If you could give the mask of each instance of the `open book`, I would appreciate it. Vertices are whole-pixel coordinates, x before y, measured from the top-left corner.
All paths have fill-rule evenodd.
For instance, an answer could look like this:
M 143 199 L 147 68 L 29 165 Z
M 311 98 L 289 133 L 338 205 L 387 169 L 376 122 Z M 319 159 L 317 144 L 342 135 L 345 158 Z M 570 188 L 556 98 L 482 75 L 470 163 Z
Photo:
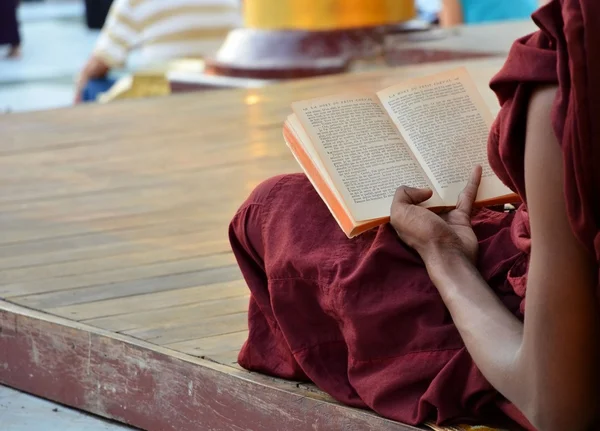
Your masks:
M 480 206 L 517 202 L 519 198 L 500 181 L 490 168 L 487 159 L 487 139 L 493 117 L 475 86 L 467 71 L 463 68 L 428 77 L 413 79 L 373 94 L 345 94 L 295 103 L 292 105 L 294 114 L 289 116 L 284 126 L 284 137 L 293 154 L 347 236 L 352 237 L 389 221 L 391 204 L 396 190 L 401 185 L 431 188 L 435 194 L 422 206 L 437 210 L 454 207 L 475 165 L 482 165 L 483 177 L 476 204 Z

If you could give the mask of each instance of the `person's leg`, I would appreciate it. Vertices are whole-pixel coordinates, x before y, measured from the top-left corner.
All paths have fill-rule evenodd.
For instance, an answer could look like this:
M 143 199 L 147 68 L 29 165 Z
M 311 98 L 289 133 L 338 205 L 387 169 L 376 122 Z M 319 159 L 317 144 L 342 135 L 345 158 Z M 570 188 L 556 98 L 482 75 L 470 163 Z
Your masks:
M 249 305 L 249 338 L 240 352 L 238 360 L 241 365 L 248 369 L 295 380 L 307 380 L 306 376 L 297 363 L 281 331 L 278 327 L 270 302 L 269 286 L 263 260 L 264 256 L 264 246 L 262 240 L 262 229 L 264 217 L 264 206 L 268 204 L 268 200 L 272 191 L 284 177 L 276 177 L 262 183 L 250 196 L 237 212 L 230 225 L 229 232 L 230 243 L 244 277 L 252 294 Z
M 90 80 L 87 84 L 82 94 L 82 102 L 95 102 L 100 94 L 106 92 L 113 86 L 116 81 L 115 79 L 107 78 L 98 79 Z
M 247 369 L 294 380 L 310 380 L 340 401 L 356 407 L 366 406 L 348 382 L 347 371 L 348 352 L 335 310 L 331 310 L 333 289 L 329 289 L 327 282 L 335 256 L 342 251 L 336 249 L 341 241 L 347 247 L 352 245 L 339 228 L 326 207 L 306 177 L 300 173 L 272 178 L 258 186 L 234 216 L 230 229 L 230 239 L 233 250 L 251 293 L 249 313 L 249 336 L 239 355 L 239 364 Z
M 241 270 L 251 292 L 249 316 L 249 337 L 239 356 L 240 365 L 250 370 L 292 379 L 306 377 L 339 401 L 357 407 L 371 407 L 395 419 L 416 423 L 421 417 L 414 417 L 415 400 L 419 400 L 437 374 L 463 345 L 451 322 L 445 322 L 445 306 L 429 279 L 421 258 L 401 243 L 388 225 L 348 240 L 305 175 L 288 175 L 271 179 L 259 186 L 236 214 L 230 229 L 230 240 Z M 440 351 L 444 354 L 431 353 L 424 362 L 420 350 Z M 425 362 L 425 366 L 411 368 Z
M 251 293 L 249 320 L 250 335 L 239 356 L 240 365 L 251 370 L 294 379 L 306 376 L 339 401 L 358 407 L 368 406 L 404 421 L 416 422 L 420 419 L 411 415 L 415 402 L 423 393 L 439 371 L 463 345 L 451 322 L 445 322 L 445 308 L 419 256 L 402 244 L 389 226 L 383 226 L 352 239 L 346 237 L 305 175 L 288 175 L 268 180 L 256 189 L 235 216 L 230 229 L 231 244 Z M 426 367 L 419 367 L 413 374 L 409 368 L 422 362 L 421 350 L 440 351 L 444 354 L 428 354 Z M 386 396 L 391 402 L 381 402 Z
M 21 47 L 20 43 L 16 44 L 11 45 L 9 51 L 7 55 L 8 58 L 17 58 L 21 56 Z
M 21 39 L 18 26 L 17 10 L 18 0 L 3 0 L 0 9 L 0 45 L 9 45 L 8 58 L 15 58 L 20 56 L 21 50 Z
M 238 357 L 240 365 L 251 370 L 291 379 L 309 379 L 340 402 L 358 407 L 369 407 L 385 416 L 408 423 L 417 424 L 436 415 L 441 420 L 478 416 L 484 411 L 488 412 L 497 394 L 476 370 L 420 257 L 399 241 L 393 229 L 387 224 L 350 240 L 346 237 L 313 187 L 303 174 L 276 177 L 260 185 L 238 211 L 230 227 L 231 244 L 251 294 L 249 317 L 249 337 Z M 482 213 L 473 219 L 480 243 L 481 271 L 493 289 L 511 301 L 515 292 L 502 293 L 507 271 L 519 255 L 515 247 L 508 247 L 505 253 L 498 254 L 495 249 L 510 241 L 510 215 Z M 518 308 L 518 298 L 514 298 L 513 308 Z

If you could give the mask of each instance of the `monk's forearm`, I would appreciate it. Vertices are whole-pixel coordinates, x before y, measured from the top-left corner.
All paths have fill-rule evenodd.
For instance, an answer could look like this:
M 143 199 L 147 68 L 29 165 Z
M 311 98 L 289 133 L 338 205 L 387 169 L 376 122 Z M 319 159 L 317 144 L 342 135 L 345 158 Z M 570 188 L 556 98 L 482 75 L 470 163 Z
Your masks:
M 438 289 L 474 361 L 491 384 L 510 401 L 540 430 L 586 430 L 595 419 L 597 374 L 594 370 L 598 355 L 594 343 L 598 334 L 596 301 L 593 293 L 582 299 L 572 293 L 562 297 L 551 294 L 554 280 L 545 280 L 530 268 L 529 283 L 543 284 L 546 288 L 546 296 L 529 298 L 527 328 L 512 315 L 487 284 L 473 264 L 461 253 L 445 249 L 431 253 L 425 259 L 430 276 Z
M 466 346 L 478 367 L 493 386 L 520 408 L 524 408 L 527 396 L 520 380 L 517 361 L 523 338 L 523 324 L 507 309 L 482 278 L 478 270 L 462 253 L 445 250 L 440 250 L 425 259 L 430 276 L 437 287 L 445 303 L 449 310 Z

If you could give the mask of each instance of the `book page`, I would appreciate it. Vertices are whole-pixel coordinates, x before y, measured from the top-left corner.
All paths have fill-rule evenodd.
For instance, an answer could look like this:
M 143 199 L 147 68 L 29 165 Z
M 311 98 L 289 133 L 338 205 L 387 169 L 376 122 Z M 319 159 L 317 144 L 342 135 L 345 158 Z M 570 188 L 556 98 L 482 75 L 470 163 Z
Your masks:
M 432 188 L 431 184 L 377 98 L 363 95 L 341 95 L 295 103 L 293 109 L 312 142 L 330 177 L 342 196 L 345 205 L 349 210 L 355 220 L 360 221 L 389 216 L 391 204 L 396 190 L 401 185 Z M 438 195 L 436 205 L 443 205 Z
M 338 213 L 349 214 L 349 210 L 345 205 L 344 200 L 339 191 L 328 174 L 327 171 L 313 145 L 309 145 L 311 140 L 295 114 L 287 117 L 286 126 L 294 137 L 290 140 L 286 136 L 285 126 L 284 128 L 284 136 L 286 143 L 290 149 L 296 160 L 303 169 L 306 175 L 321 197 L 330 211 L 341 226 L 345 224 Z M 304 161 L 302 156 L 301 151 L 308 157 L 309 161 Z M 297 143 L 301 148 L 299 151 L 294 148 Z M 327 196 L 329 190 L 331 196 Z M 311 169 L 311 163 L 314 169 Z
M 483 200 L 511 193 L 496 176 L 489 165 L 487 155 L 487 143 L 489 131 L 493 120 L 492 115 L 465 69 L 458 69 L 433 76 L 412 80 L 387 89 L 378 93 L 383 105 L 406 140 L 440 195 L 447 205 L 454 205 L 459 194 L 466 184 L 475 165 L 481 165 L 484 170 L 478 200 Z

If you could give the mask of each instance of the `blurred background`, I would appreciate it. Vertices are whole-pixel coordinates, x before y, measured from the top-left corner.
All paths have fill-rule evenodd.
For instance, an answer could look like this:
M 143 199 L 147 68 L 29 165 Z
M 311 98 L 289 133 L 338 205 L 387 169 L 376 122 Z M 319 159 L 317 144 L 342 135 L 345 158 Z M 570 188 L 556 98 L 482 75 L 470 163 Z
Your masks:
M 413 52 L 396 53 L 408 34 L 421 39 L 447 38 L 457 33 L 436 33 L 438 23 L 445 28 L 495 21 L 527 19 L 539 0 L 272 0 L 201 0 L 182 0 L 164 1 L 158 6 L 156 0 L 3 0 L 4 5 L 0 11 L 0 112 L 13 112 L 63 107 L 83 100 L 96 101 L 104 95 L 106 100 L 171 94 L 174 80 L 176 88 L 195 89 L 261 86 L 275 80 L 367 69 L 383 65 L 392 66 L 425 61 Z M 11 2 L 17 13 L 19 39 L 14 41 L 10 12 Z M 135 28 L 134 20 L 142 23 L 145 28 Z M 112 19 L 106 18 L 113 3 Z M 388 45 L 384 57 L 380 49 Z M 175 76 L 169 83 L 168 73 Z
M 18 9 L 18 14 L 22 43 L 20 57 L 8 59 L 0 59 L 0 110 L 20 111 L 51 108 L 69 105 L 72 101 L 74 78 L 94 47 L 99 31 L 87 28 L 85 17 L 86 8 L 84 0 L 56 0 L 30 1 L 22 0 Z M 0 48 L 0 57 L 6 57 L 10 48 L 7 44 Z M 89 3 L 103 4 L 105 10 L 111 3 L 106 1 L 97 0 Z
M 258 87 L 279 80 L 435 61 L 501 54 L 508 49 L 505 41 L 501 46 L 494 42 L 494 31 L 488 31 L 489 39 L 472 38 L 467 28 L 483 24 L 510 22 L 523 24 L 513 29 L 516 36 L 531 28 L 530 15 L 543 1 L 533 0 L 158 0 L 2 0 L 0 11 L 0 113 L 56 108 L 86 101 L 109 102 L 120 98 L 163 96 L 173 92 L 238 87 Z M 447 40 L 434 46 L 425 46 L 432 40 Z M 11 6 L 16 12 L 16 21 L 11 16 Z M 427 51 L 414 43 L 420 41 Z

